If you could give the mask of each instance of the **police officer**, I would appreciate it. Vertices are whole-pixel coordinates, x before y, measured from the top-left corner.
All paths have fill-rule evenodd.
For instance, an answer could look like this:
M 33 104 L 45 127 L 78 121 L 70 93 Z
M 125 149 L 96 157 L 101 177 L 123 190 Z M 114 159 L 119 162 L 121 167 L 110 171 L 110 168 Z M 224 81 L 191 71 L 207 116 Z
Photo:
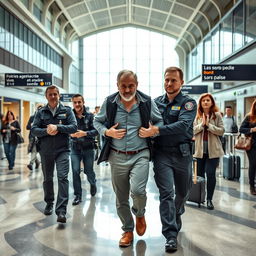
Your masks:
M 57 215 L 57 222 L 66 223 L 66 210 L 68 202 L 68 194 L 69 183 L 68 179 L 70 146 L 70 138 L 69 134 L 73 133 L 77 131 L 77 123 L 73 112 L 71 108 L 62 105 L 59 101 L 60 97 L 59 90 L 55 85 L 47 87 L 45 94 L 48 104 L 41 108 L 37 113 L 34 120 L 31 131 L 34 136 L 38 137 L 39 141 L 39 151 L 41 158 L 42 167 L 44 179 L 43 183 L 44 193 L 44 199 L 47 204 L 44 211 L 44 215 L 51 215 L 53 210 L 54 193 L 53 178 L 54 165 L 56 164 L 58 183 L 58 194 L 55 211 Z
M 82 159 L 84 166 L 84 171 L 90 184 L 90 192 L 93 197 L 97 191 L 95 173 L 93 168 L 94 160 L 95 137 L 98 133 L 93 126 L 93 114 L 86 111 L 84 104 L 84 97 L 80 94 L 76 94 L 72 96 L 72 101 L 74 109 L 73 110 L 77 121 L 78 129 L 76 133 L 71 134 L 72 140 L 71 162 L 72 166 L 73 180 L 73 184 L 75 197 L 72 204 L 77 205 L 81 202 L 82 196 L 81 180 L 80 175 L 81 168 L 80 165 Z
M 164 85 L 166 93 L 154 99 L 162 115 L 164 121 L 164 125 L 159 127 L 151 126 L 152 131 L 140 129 L 140 136 L 145 137 L 159 134 L 155 139 L 153 159 L 155 176 L 155 180 L 160 193 L 160 214 L 162 225 L 162 232 L 166 239 L 165 252 L 173 252 L 177 250 L 177 237 L 178 233 L 181 228 L 181 215 L 185 212 L 184 205 L 188 195 L 192 178 L 191 167 L 192 161 L 191 142 L 193 135 L 193 123 L 196 113 L 196 102 L 188 96 L 182 94 L 181 89 L 183 82 L 183 73 L 181 69 L 176 67 L 169 67 L 165 70 L 164 77 Z

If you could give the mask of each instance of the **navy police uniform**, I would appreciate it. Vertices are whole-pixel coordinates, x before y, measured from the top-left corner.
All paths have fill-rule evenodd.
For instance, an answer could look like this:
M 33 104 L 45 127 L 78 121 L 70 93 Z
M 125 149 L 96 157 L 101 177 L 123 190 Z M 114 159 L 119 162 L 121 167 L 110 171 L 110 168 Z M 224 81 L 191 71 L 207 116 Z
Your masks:
M 176 238 L 181 227 L 181 220 L 180 216 L 185 212 L 184 205 L 188 195 L 192 180 L 192 172 L 191 168 L 192 160 L 192 151 L 191 142 L 193 135 L 193 123 L 197 109 L 195 100 L 186 95 L 183 95 L 181 91 L 174 99 L 171 103 L 166 94 L 155 99 L 155 101 L 163 118 L 164 124 L 163 126 L 159 127 L 159 136 L 155 138 L 153 159 L 155 176 L 154 177 L 160 193 L 160 213 L 162 225 L 162 232 L 166 239 Z
M 74 193 L 80 200 L 82 196 L 81 179 L 80 174 L 81 169 L 80 164 L 83 160 L 84 168 L 84 172 L 87 176 L 87 178 L 90 184 L 92 190 L 92 186 L 96 186 L 96 181 L 94 169 L 93 170 L 94 160 L 95 138 L 98 134 L 97 130 L 93 127 L 93 122 L 94 114 L 87 112 L 84 106 L 82 116 L 80 119 L 77 115 L 74 109 L 73 111 L 75 115 L 78 127 L 78 130 L 86 131 L 87 134 L 88 135 L 80 138 L 72 138 L 71 162 L 72 166 L 73 180 Z
M 56 164 L 57 175 L 58 181 L 58 194 L 55 212 L 57 215 L 61 213 L 66 214 L 66 209 L 68 201 L 68 193 L 69 183 L 68 179 L 70 146 L 70 138 L 69 134 L 73 133 L 77 131 L 77 124 L 72 108 L 59 104 L 55 113 L 54 116 L 47 105 L 38 110 L 33 123 L 31 131 L 34 136 L 38 137 L 39 141 L 39 151 L 41 158 L 42 167 L 44 178 L 43 184 L 44 192 L 44 199 L 47 204 L 53 203 L 54 199 L 53 173 L 55 162 Z M 58 133 L 54 136 L 47 134 L 47 125 L 50 124 L 58 125 L 57 126 Z

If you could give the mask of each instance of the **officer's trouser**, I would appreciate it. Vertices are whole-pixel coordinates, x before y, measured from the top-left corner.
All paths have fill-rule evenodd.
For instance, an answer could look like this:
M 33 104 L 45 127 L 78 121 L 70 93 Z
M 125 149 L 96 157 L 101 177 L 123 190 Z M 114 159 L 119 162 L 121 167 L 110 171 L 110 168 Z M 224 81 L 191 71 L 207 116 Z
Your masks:
M 68 193 L 69 185 L 68 177 L 69 167 L 69 158 L 70 152 L 63 152 L 55 154 L 53 153 L 48 155 L 40 153 L 43 173 L 44 177 L 43 185 L 44 193 L 44 199 L 46 203 L 53 203 L 54 199 L 54 186 L 53 184 L 54 168 L 56 162 L 57 177 L 58 179 L 58 193 L 55 211 L 57 215 L 60 213 L 66 214 L 66 208 L 68 203 L 68 199 L 69 191 Z
M 183 156 L 178 152 L 161 151 L 160 149 L 155 151 L 153 157 L 154 169 L 155 175 L 154 177 L 160 193 L 160 214 L 162 225 L 162 233 L 166 239 L 170 239 L 172 237 L 177 237 L 178 231 L 178 227 L 176 221 L 176 216 L 183 214 L 185 210 L 184 205 L 188 197 L 190 188 L 192 183 L 192 155 Z

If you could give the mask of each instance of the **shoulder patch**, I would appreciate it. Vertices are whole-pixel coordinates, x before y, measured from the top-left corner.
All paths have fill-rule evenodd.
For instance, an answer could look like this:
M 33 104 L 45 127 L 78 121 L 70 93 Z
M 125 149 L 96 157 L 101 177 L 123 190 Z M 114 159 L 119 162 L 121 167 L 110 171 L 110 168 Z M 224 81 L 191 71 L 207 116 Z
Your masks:
M 193 102 L 187 102 L 184 107 L 185 107 L 186 110 L 192 110 L 194 106 Z

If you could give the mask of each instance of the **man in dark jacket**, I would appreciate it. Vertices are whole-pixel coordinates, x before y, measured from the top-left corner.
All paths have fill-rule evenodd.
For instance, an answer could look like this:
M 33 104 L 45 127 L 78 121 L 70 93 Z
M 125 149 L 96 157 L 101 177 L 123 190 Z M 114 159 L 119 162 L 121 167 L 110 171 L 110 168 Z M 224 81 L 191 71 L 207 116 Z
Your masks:
M 76 118 L 78 129 L 76 133 L 71 134 L 72 140 L 71 162 L 72 166 L 73 180 L 74 193 L 75 197 L 72 204 L 77 205 L 81 202 L 82 198 L 82 193 L 80 173 L 81 169 L 81 161 L 83 161 L 84 167 L 84 171 L 90 184 L 90 192 L 93 197 L 97 191 L 95 173 L 93 168 L 94 162 L 95 137 L 98 133 L 93 126 L 93 114 L 86 111 L 84 104 L 84 100 L 83 96 L 79 94 L 75 94 L 72 98 L 72 101 L 74 109 L 73 110 Z
M 44 215 L 51 215 L 53 210 L 54 193 L 53 178 L 54 165 L 56 164 L 58 183 L 58 194 L 55 211 L 58 217 L 57 222 L 66 223 L 66 210 L 68 202 L 68 194 L 69 183 L 68 178 L 69 166 L 70 144 L 70 134 L 77 131 L 77 124 L 72 108 L 64 106 L 59 102 L 60 96 L 58 88 L 53 85 L 46 88 L 45 95 L 48 101 L 48 104 L 40 109 L 35 116 L 31 131 L 34 136 L 38 137 L 39 141 L 39 151 L 41 158 L 42 167 L 44 178 L 43 184 L 44 192 L 44 199 L 47 204 L 44 211 Z
M 149 168 L 149 162 L 151 155 L 151 143 L 150 139 L 139 138 L 138 130 L 143 127 L 147 130 L 151 122 L 157 125 L 162 124 L 162 118 L 154 101 L 148 96 L 137 90 L 138 83 L 137 76 L 134 72 L 127 70 L 121 70 L 117 77 L 117 82 L 118 92 L 108 97 L 103 104 L 99 113 L 95 117 L 94 122 L 94 126 L 106 139 L 98 161 L 99 162 L 108 160 L 111 166 L 112 185 L 116 195 L 116 204 L 117 212 L 123 224 L 122 228 L 124 232 L 119 242 L 119 246 L 124 247 L 131 246 L 133 239 L 134 222 L 131 212 L 136 216 L 136 233 L 141 236 L 146 232 L 145 209 L 147 197 L 146 194 L 146 186 L 148 178 Z M 129 197 L 130 191 L 133 201 L 133 205 L 130 210 Z

